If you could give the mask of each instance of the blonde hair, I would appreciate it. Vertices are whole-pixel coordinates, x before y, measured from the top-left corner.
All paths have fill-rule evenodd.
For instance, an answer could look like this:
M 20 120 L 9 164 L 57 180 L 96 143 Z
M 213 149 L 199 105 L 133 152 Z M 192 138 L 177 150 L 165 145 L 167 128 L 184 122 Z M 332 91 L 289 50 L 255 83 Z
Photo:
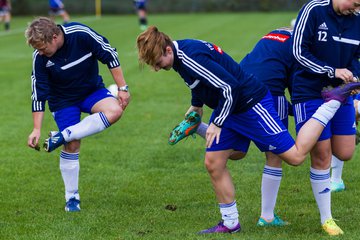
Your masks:
M 55 22 L 50 19 L 46 17 L 39 17 L 35 19 L 28 25 L 28 26 L 25 32 L 25 36 L 27 41 L 27 44 L 31 45 L 33 47 L 39 46 L 44 44 L 49 43 L 52 41 L 54 34 L 59 35 L 60 31 L 61 31 L 59 27 L 55 24 Z
M 166 48 L 167 46 L 171 46 L 173 45 L 172 41 L 169 36 L 159 31 L 157 27 L 151 25 L 147 30 L 140 34 L 137 38 L 138 58 L 141 65 L 145 63 L 149 65 L 154 68 L 159 58 L 165 54 Z

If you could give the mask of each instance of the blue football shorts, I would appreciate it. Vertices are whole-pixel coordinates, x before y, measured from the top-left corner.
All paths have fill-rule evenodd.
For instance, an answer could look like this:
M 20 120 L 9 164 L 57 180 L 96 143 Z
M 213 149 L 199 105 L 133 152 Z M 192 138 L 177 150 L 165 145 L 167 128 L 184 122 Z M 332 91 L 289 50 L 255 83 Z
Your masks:
M 137 1 L 135 0 L 134 3 L 136 9 L 141 10 L 146 10 L 146 1 Z
M 349 97 L 347 102 L 340 107 L 334 116 L 329 122 L 325 128 L 320 136 L 318 141 L 329 139 L 333 135 L 353 135 L 356 133 L 355 118 L 355 112 L 352 97 Z M 298 133 L 300 129 L 304 124 L 307 120 L 309 120 L 316 111 L 324 102 L 322 99 L 315 99 L 317 100 L 312 100 L 301 103 L 298 103 L 293 106 L 294 116 L 296 127 L 296 132 Z
M 288 123 L 289 107 L 289 103 L 286 98 L 285 96 L 273 96 L 274 105 L 275 109 L 278 113 L 280 119 L 285 127 L 288 129 Z
M 101 88 L 90 95 L 83 101 L 76 105 L 64 108 L 55 112 L 51 112 L 60 131 L 62 131 L 68 127 L 76 124 L 80 122 L 81 116 L 81 112 L 87 113 L 91 114 L 91 108 L 99 101 L 108 97 L 113 97 L 109 91 L 105 88 Z
M 249 110 L 243 113 L 237 113 L 229 115 L 226 119 L 222 127 L 219 143 L 217 145 L 215 140 L 210 148 L 207 148 L 206 151 L 219 151 L 231 149 L 238 151 L 247 152 L 251 141 L 253 141 L 258 148 L 263 152 L 270 151 L 276 154 L 278 154 L 288 151 L 294 144 L 294 140 L 280 119 L 274 107 L 273 98 L 269 92 L 262 100 Z M 213 114 L 210 119 L 210 124 L 214 118 Z

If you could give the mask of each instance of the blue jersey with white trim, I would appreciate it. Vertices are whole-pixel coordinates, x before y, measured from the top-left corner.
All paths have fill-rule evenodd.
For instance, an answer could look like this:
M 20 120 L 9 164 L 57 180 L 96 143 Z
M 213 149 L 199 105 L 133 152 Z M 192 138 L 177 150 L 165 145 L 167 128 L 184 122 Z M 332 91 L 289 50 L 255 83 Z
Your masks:
M 213 109 L 215 116 L 213 122 L 217 126 L 221 127 L 228 116 L 233 113 L 245 112 L 261 100 L 266 94 L 268 90 L 265 86 L 252 75 L 245 73 L 237 62 L 235 61 L 219 47 L 213 44 L 199 40 L 186 39 L 182 40 L 174 41 L 174 62 L 173 67 L 180 75 L 184 80 L 187 86 L 191 89 L 192 97 L 191 103 L 193 106 L 202 107 L 204 104 Z
M 335 68 L 346 68 L 353 71 L 354 75 L 358 75 L 359 64 L 358 59 L 360 55 L 360 17 L 353 15 L 339 15 L 334 11 L 331 0 L 312 0 L 303 6 L 298 15 L 293 35 L 293 53 L 300 66 L 294 74 L 293 90 L 292 99 L 294 103 L 303 102 L 308 100 L 321 98 L 321 90 L 327 85 L 338 86 L 344 82 L 340 79 L 335 78 Z
M 33 55 L 33 68 L 31 77 L 32 83 L 32 108 L 33 112 L 40 111 L 44 111 L 45 101 L 48 100 L 49 107 L 52 112 L 78 103 L 84 100 L 90 94 L 99 89 L 105 87 L 102 78 L 99 74 L 98 64 L 98 60 L 107 65 L 109 69 L 120 66 L 116 49 L 111 47 L 107 39 L 88 27 L 79 23 L 70 23 L 63 26 L 59 26 L 64 35 L 64 44 L 53 56 L 49 57 L 40 54 L 36 49 Z
M 240 63 L 243 70 L 254 75 L 267 86 L 273 96 L 285 96 L 285 89 L 289 87 L 294 66 L 295 60 L 291 52 L 292 46 L 291 40 L 292 30 L 284 28 L 282 29 L 277 29 L 272 31 L 261 38 L 250 53 L 246 55 Z

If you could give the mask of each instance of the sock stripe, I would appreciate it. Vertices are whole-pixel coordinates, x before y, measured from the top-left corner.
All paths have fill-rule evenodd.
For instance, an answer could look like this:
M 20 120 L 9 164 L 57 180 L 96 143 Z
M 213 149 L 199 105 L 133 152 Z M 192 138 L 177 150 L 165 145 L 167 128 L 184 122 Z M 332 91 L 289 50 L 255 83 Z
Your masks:
M 312 118 L 316 120 L 322 125 L 323 125 L 325 128 L 327 124 L 322 121 L 316 117 L 314 116 L 315 114 L 312 116 Z
M 106 128 L 110 127 L 111 124 L 109 122 L 104 113 L 100 112 L 99 115 L 102 121 Z
M 61 150 L 60 157 L 61 158 L 67 160 L 78 160 L 79 158 L 79 153 L 69 153 L 62 151 Z
M 325 174 L 316 174 L 310 171 L 310 179 L 315 180 L 325 180 L 330 178 L 330 172 L 329 172 Z
M 277 170 L 266 168 L 264 168 L 263 173 L 269 175 L 278 177 L 282 177 L 282 170 Z
M 222 208 L 228 208 L 234 206 L 236 203 L 236 201 L 232 201 L 234 202 L 227 204 L 223 203 L 219 203 L 219 207 Z

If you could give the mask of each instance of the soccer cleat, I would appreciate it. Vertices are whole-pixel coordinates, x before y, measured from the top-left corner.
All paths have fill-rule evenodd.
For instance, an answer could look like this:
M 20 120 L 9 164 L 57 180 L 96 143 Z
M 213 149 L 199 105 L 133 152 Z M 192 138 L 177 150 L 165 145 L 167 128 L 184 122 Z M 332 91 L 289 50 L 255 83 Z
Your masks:
M 184 138 L 195 133 L 197 129 L 201 122 L 201 117 L 198 113 L 193 111 L 189 113 L 181 123 L 174 128 L 170 134 L 168 141 L 169 145 L 173 145 L 175 144 Z
M 71 198 L 66 202 L 65 209 L 66 212 L 79 212 L 80 210 L 80 200 L 79 200 L 74 197 Z
M 274 215 L 274 219 L 273 217 L 272 221 L 268 221 L 261 217 L 259 219 L 257 223 L 257 226 L 264 227 L 270 226 L 274 226 L 279 227 L 289 225 L 289 223 L 285 221 L 283 221 L 280 217 L 275 214 Z
M 360 82 L 352 82 L 350 83 L 341 85 L 335 88 L 331 87 L 332 86 L 323 89 L 321 93 L 322 96 L 325 101 L 326 102 L 327 102 L 331 100 L 336 100 L 342 103 L 345 103 L 347 99 L 351 94 L 353 90 L 358 89 L 360 88 Z
M 344 233 L 340 227 L 335 223 L 334 219 L 330 218 L 331 219 L 326 220 L 322 227 L 326 233 L 327 232 L 329 235 L 333 236 L 340 235 Z
M 45 151 L 50 152 L 54 150 L 65 143 L 65 141 L 63 135 L 59 132 L 51 131 L 49 134 L 49 138 L 46 139 L 43 145 Z
M 198 233 L 199 234 L 203 234 L 220 233 L 232 233 L 239 232 L 241 229 L 240 223 L 239 223 L 232 229 L 230 229 L 223 224 L 223 220 L 219 222 L 218 225 L 215 226 L 208 229 L 203 230 Z
M 342 182 L 335 182 L 331 181 L 331 187 L 330 185 L 331 192 L 340 192 L 345 190 L 345 186 L 343 180 L 340 181 Z

